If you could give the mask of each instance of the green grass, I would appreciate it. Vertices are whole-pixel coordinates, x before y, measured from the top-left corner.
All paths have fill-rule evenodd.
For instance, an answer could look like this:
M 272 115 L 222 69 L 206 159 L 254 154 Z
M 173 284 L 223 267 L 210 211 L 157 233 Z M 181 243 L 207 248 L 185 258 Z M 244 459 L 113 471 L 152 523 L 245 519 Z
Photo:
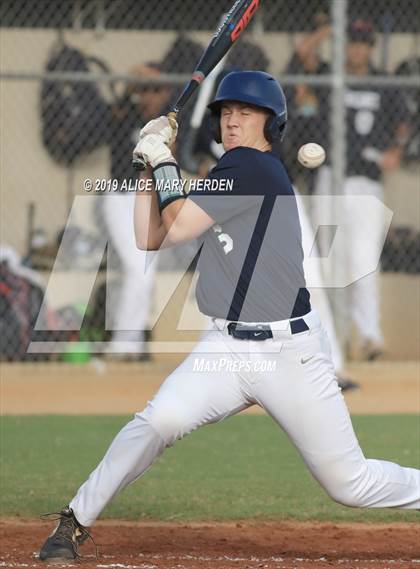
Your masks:
M 297 452 L 279 428 L 266 416 L 249 416 L 236 417 L 197 431 L 171 448 L 142 479 L 129 487 L 104 511 L 103 517 L 190 521 L 194 520 L 275 519 L 350 521 L 416 521 L 416 513 L 393 510 L 360 510 L 342 507 L 331 501 L 311 477 Z M 100 459 L 115 434 L 130 417 L 100 417 L 38 416 L 34 417 L 3 417 L 1 421 L 1 464 L 0 511 L 3 516 L 37 516 L 41 513 L 56 510 L 66 504 Z M 419 418 L 413 415 L 354 416 L 355 428 L 366 456 L 385 459 L 420 468 L 419 436 Z

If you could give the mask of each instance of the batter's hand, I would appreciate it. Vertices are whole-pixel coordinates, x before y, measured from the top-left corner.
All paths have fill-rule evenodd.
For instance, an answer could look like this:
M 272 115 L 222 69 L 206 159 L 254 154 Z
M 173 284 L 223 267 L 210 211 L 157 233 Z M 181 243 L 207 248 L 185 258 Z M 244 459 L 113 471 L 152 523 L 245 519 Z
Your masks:
M 139 140 L 133 152 L 133 158 L 140 158 L 144 160 L 154 168 L 162 163 L 171 162 L 176 162 L 172 154 L 165 141 L 165 138 L 159 134 L 147 134 Z
M 166 116 L 161 116 L 156 119 L 149 121 L 140 131 L 140 140 L 148 135 L 158 135 L 162 137 L 164 141 L 168 146 L 172 145 L 176 138 L 178 130 L 178 125 L 175 119 L 170 119 Z

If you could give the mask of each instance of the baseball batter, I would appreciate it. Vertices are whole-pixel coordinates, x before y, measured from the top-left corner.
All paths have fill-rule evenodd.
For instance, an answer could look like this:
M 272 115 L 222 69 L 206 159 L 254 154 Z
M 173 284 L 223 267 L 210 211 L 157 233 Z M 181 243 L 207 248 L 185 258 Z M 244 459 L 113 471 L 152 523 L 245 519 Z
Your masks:
M 300 224 L 293 190 L 282 163 L 271 150 L 272 143 L 282 138 L 287 118 L 285 98 L 281 87 L 273 77 L 264 72 L 245 71 L 231 73 L 224 78 L 210 107 L 215 138 L 223 143 L 225 153 L 208 176 L 213 180 L 233 180 L 233 191 L 192 192 L 187 198 L 180 189 L 139 194 L 136 198 L 135 227 L 137 243 L 141 249 L 156 249 L 196 238 L 202 241 L 196 296 L 200 310 L 212 318 L 213 325 L 182 364 L 167 378 L 152 401 L 118 433 L 101 462 L 61 512 L 59 524 L 40 550 L 40 559 L 57 561 L 76 558 L 87 527 L 92 525 L 103 509 L 119 492 L 142 475 L 169 446 L 199 427 L 219 421 L 255 404 L 262 406 L 292 440 L 312 474 L 333 500 L 348 506 L 376 508 L 385 507 L 412 509 L 420 508 L 420 471 L 384 461 L 365 458 L 356 438 L 346 406 L 334 374 L 327 336 L 317 315 L 311 308 L 309 295 L 304 282 Z M 175 132 L 166 117 L 160 117 L 143 127 L 135 151 L 152 167 L 154 182 L 171 181 L 172 188 L 179 188 L 180 172 L 168 146 Z M 197 371 L 197 357 L 207 363 Z M 230 365 L 221 366 L 221 357 Z

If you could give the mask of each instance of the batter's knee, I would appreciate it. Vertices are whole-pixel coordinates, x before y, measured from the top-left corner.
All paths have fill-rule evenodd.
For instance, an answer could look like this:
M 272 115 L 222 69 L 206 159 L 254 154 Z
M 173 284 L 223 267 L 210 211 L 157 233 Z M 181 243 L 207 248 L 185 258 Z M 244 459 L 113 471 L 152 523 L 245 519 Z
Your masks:
M 327 494 L 336 502 L 344 506 L 358 508 L 368 506 L 366 491 L 370 486 L 369 481 L 368 470 L 365 464 L 360 463 L 357 468 L 348 469 L 346 464 L 343 460 L 343 463 L 333 465 L 330 463 L 328 469 L 321 473 L 319 471 L 317 477 Z
M 339 487 L 329 488 L 325 488 L 329 496 L 336 502 L 342 505 L 349 507 L 359 508 L 364 506 L 363 502 L 360 496 L 358 496 L 352 487 L 347 486 L 344 484 Z
M 150 425 L 159 435 L 164 441 L 166 446 L 170 446 L 193 430 L 190 419 L 185 410 L 171 406 L 165 406 L 155 407 L 149 404 L 149 406 L 139 415 L 150 424 Z

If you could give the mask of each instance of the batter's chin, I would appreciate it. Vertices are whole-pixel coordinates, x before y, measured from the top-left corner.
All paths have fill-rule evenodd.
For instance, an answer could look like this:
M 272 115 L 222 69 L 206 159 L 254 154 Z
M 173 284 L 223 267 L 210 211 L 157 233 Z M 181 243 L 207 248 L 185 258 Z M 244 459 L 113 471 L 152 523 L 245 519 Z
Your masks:
M 227 151 L 231 150 L 237 147 L 241 146 L 240 142 L 236 140 L 235 141 L 231 140 L 223 143 L 224 150 Z

